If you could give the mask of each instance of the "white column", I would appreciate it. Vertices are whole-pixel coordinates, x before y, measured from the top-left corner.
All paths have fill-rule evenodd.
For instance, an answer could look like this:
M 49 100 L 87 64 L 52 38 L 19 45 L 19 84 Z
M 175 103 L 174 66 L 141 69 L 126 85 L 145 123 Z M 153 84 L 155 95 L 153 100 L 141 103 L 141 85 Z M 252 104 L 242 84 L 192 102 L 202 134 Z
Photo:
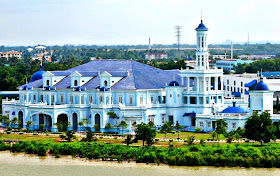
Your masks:
M 190 88 L 190 77 L 187 77 L 187 91 L 189 94 Z
M 197 92 L 199 92 L 199 77 L 196 77 L 196 84 Z

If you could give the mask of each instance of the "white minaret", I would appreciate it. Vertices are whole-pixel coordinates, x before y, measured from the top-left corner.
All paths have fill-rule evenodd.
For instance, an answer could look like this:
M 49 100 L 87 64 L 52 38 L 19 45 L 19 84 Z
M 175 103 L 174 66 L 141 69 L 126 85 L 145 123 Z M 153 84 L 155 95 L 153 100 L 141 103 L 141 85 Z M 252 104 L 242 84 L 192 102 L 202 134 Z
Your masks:
M 196 70 L 207 70 L 209 69 L 208 54 L 207 34 L 208 28 L 204 25 L 202 19 L 201 22 L 197 28 L 195 29 L 197 32 L 197 43 L 196 60 Z

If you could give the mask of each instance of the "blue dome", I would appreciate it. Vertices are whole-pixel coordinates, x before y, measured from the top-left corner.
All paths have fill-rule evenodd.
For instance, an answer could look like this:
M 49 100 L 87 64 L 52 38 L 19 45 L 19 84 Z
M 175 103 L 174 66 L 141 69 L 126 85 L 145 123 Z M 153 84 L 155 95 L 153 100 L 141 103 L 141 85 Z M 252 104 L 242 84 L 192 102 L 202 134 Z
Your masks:
M 194 30 L 199 31 L 208 31 L 208 28 L 204 25 L 202 19 L 201 22 L 197 28 Z
M 102 87 L 98 89 L 101 91 L 109 91 L 109 89 L 105 87 Z
M 36 72 L 32 75 L 30 83 L 31 82 L 44 78 L 43 77 L 43 73 L 44 75 L 45 71 L 41 70 Z
M 265 83 L 261 80 L 256 86 L 254 90 L 262 90 L 260 91 L 265 90 L 269 90 L 269 89 L 266 83 Z
M 223 110 L 221 113 L 248 113 L 246 110 L 240 107 L 237 107 L 235 106 L 235 102 L 233 102 L 233 106 L 231 107 L 229 107 Z
M 22 89 L 23 90 L 30 90 L 32 88 L 30 86 L 26 85 L 24 85 Z
M 46 88 L 45 86 L 45 90 L 53 90 L 55 89 L 51 86 L 47 86 Z
M 180 86 L 178 82 L 176 81 L 171 81 L 168 86 Z
M 84 91 L 85 89 L 83 87 L 79 86 L 77 86 L 75 90 L 78 91 Z

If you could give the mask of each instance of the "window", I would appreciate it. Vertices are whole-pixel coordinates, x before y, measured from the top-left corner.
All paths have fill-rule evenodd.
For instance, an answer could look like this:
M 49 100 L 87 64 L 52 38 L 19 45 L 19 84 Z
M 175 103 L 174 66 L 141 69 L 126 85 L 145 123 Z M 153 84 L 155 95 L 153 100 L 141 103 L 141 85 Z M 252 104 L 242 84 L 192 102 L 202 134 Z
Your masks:
M 151 103 L 152 105 L 154 101 L 154 97 L 152 96 L 151 96 Z
M 177 98 L 178 97 L 181 95 L 177 94 Z
M 198 123 L 201 124 L 199 126 L 203 128 L 204 124 L 203 122 Z
M 78 81 L 76 80 L 74 80 L 74 86 L 78 86 Z
M 33 95 L 33 99 L 35 103 L 36 101 L 36 95 Z
M 140 104 L 143 104 L 143 97 L 140 97 Z
M 211 122 L 207 122 L 207 126 L 210 127 L 211 127 Z
M 62 104 L 63 103 L 64 103 L 63 95 L 62 94 L 60 98 L 62 99 L 60 100 Z
M 170 97 L 172 97 L 172 94 L 170 94 Z
M 119 98 L 119 103 L 122 103 L 123 101 L 121 95 Z
M 51 95 L 51 104 L 54 103 L 54 95 Z
M 71 94 L 70 99 L 70 103 L 73 103 L 73 96 Z
M 47 87 L 48 86 L 50 85 L 50 81 L 48 79 L 46 82 Z
M 229 84 L 229 80 L 227 80 L 227 84 Z
M 108 85 L 108 83 L 105 79 L 104 84 L 104 86 L 107 87 Z
M 188 97 L 184 97 L 183 102 L 185 103 L 183 104 L 188 104 Z
M 236 127 L 236 123 L 232 123 L 232 128 L 235 129 Z
M 172 125 L 174 123 L 173 118 L 173 116 L 171 114 L 169 117 L 168 115 L 169 121 Z
M 81 104 L 84 104 L 84 96 L 82 96 L 81 99 Z
M 234 81 L 234 87 L 236 85 L 236 81 Z
M 241 82 L 241 87 L 243 87 L 243 82 Z
M 129 102 L 131 106 L 133 104 L 133 100 L 132 97 L 129 97 Z
M 196 104 L 197 103 L 196 98 L 197 97 L 190 97 L 190 104 Z
M 102 104 L 103 100 L 103 97 L 101 95 L 99 98 L 99 104 Z
M 163 98 L 162 103 L 165 104 L 166 102 L 166 96 L 163 96 Z
M 91 95 L 89 98 L 89 102 L 92 103 L 93 97 Z
M 162 116 L 162 124 L 166 123 L 165 122 L 165 118 L 166 117 Z
M 40 98 L 41 102 L 43 102 L 43 98 L 44 96 L 42 94 Z

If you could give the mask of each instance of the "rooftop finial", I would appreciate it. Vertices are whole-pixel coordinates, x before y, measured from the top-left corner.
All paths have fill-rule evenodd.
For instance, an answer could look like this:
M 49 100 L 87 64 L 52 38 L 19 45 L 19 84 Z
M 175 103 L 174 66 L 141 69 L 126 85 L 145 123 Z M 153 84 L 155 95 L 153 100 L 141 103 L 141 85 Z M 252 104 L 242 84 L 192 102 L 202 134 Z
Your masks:
M 41 59 L 40 68 L 40 70 L 43 70 L 43 59 Z
M 201 11 L 201 22 L 203 22 L 202 15 L 202 8 Z

